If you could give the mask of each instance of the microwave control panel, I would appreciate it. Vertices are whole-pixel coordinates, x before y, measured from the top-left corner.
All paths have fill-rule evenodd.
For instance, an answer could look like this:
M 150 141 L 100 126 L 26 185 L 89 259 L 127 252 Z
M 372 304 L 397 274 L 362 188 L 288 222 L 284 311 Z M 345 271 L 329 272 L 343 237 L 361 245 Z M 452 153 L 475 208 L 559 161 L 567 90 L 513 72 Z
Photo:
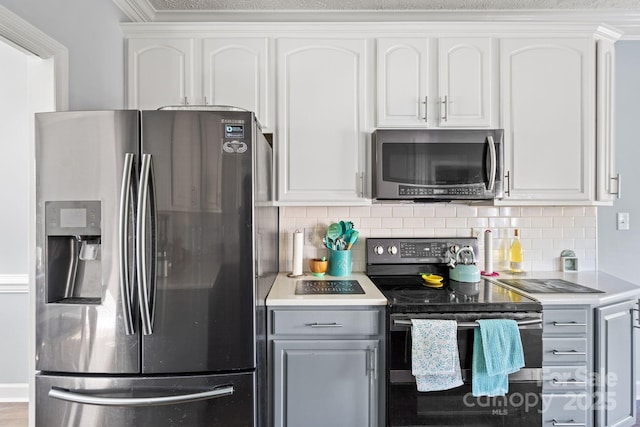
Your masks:
M 480 185 L 476 186 L 454 187 L 424 187 L 400 185 L 398 188 L 398 195 L 401 196 L 417 197 L 424 196 L 476 196 L 483 195 L 485 191 L 484 186 Z

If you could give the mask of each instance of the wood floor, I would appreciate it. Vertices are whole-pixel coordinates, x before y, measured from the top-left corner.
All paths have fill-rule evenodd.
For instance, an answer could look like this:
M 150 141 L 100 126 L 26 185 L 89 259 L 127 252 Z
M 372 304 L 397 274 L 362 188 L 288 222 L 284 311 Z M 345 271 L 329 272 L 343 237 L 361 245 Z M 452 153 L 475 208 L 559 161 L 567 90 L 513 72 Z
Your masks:
M 28 427 L 28 403 L 0 403 L 0 425 L 3 427 Z

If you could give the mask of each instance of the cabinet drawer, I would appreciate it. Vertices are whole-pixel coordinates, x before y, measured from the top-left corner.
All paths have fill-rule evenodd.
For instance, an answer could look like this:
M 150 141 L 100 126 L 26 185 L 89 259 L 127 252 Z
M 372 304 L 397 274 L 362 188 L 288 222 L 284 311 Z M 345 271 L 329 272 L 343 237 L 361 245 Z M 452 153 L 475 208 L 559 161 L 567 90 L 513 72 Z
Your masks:
M 543 364 L 553 364 L 582 363 L 586 363 L 587 359 L 587 338 L 543 338 Z
M 588 394 L 584 393 L 574 393 L 576 394 L 549 395 L 545 394 L 543 397 L 543 427 L 566 426 L 584 426 L 592 424 L 587 422 L 587 418 L 590 413 L 589 409 L 591 406 L 588 400 Z
M 585 364 L 580 366 L 545 366 L 542 368 L 543 388 L 543 392 L 561 392 L 574 391 L 578 392 L 583 391 L 587 391 L 587 369 Z
M 273 310 L 273 334 L 286 335 L 377 335 L 379 331 L 379 312 L 374 310 L 360 311 L 355 311 L 342 310 L 338 311 L 308 310 Z
M 587 311 L 584 309 L 564 309 L 562 310 L 545 310 L 543 313 L 543 332 L 545 335 L 550 334 L 583 334 L 587 333 L 588 321 Z

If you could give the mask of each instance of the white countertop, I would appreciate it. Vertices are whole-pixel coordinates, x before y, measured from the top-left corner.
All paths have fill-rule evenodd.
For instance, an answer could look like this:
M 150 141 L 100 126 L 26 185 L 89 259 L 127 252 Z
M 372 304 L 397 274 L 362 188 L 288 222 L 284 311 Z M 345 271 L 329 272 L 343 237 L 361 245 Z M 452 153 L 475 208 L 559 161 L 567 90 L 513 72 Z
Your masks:
M 524 275 L 513 275 L 506 272 L 500 272 L 500 276 L 487 278 L 498 283 L 500 279 L 561 279 L 591 288 L 603 291 L 603 293 L 528 293 L 515 288 L 510 288 L 520 293 L 539 301 L 544 305 L 579 304 L 589 305 L 594 307 L 606 305 L 621 301 L 640 298 L 640 286 L 634 284 L 618 278 L 609 274 L 595 271 L 581 271 L 577 272 L 529 272 Z M 502 283 L 502 286 L 509 286 Z
M 297 277 L 293 278 L 287 277 L 287 273 L 279 273 L 272 288 L 267 297 L 266 302 L 267 306 L 291 306 L 295 305 L 302 306 L 365 306 L 386 305 L 387 301 L 385 297 L 364 273 L 354 273 L 352 275 L 344 277 L 337 277 L 326 275 L 322 277 L 318 277 L 314 276 L 309 273 L 302 277 Z M 357 280 L 365 293 L 361 294 L 307 295 L 295 295 L 295 288 L 297 280 Z

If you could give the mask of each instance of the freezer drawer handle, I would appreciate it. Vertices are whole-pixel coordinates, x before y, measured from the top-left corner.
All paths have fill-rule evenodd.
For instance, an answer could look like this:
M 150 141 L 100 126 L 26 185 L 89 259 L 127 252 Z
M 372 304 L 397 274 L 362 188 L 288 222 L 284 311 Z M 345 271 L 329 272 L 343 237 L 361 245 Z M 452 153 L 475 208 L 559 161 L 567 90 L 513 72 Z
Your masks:
M 178 395 L 154 397 L 126 398 L 127 397 L 106 397 L 94 396 L 53 387 L 48 394 L 52 398 L 78 403 L 105 406 L 124 406 L 129 407 L 162 405 L 186 403 L 234 395 L 234 387 L 231 385 L 204 392 L 200 392 L 182 395 Z

